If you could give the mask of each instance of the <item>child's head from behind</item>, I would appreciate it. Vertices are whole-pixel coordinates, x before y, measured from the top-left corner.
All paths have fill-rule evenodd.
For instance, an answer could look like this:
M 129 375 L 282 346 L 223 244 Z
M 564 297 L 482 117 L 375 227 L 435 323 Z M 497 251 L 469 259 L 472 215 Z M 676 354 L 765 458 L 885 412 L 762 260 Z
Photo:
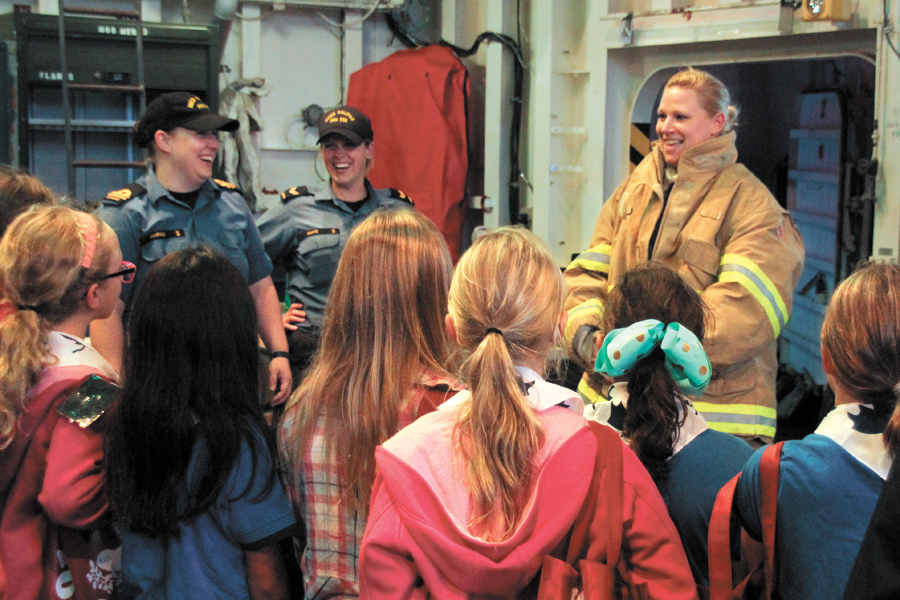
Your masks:
M 900 383 L 900 274 L 900 266 L 886 263 L 873 263 L 865 266 L 848 277 L 836 288 L 827 309 L 822 331 L 822 350 L 826 369 L 846 391 L 861 402 L 894 404 L 896 398 L 895 389 Z
M 70 316 L 81 306 L 87 291 L 92 285 L 114 287 L 120 283 L 122 279 L 105 277 L 118 269 L 119 250 L 118 241 L 113 231 L 97 217 L 62 206 L 33 206 L 15 219 L 0 242 L 0 288 L 10 301 L 22 308 L 29 308 L 50 323 L 55 324 Z
M 129 324 L 125 363 L 128 385 L 188 390 L 201 385 L 204 400 L 193 403 L 196 394 L 177 394 L 192 405 L 172 407 L 172 418 L 190 411 L 196 416 L 218 407 L 208 405 L 209 401 L 220 402 L 241 401 L 247 396 L 257 399 L 259 377 L 256 314 L 253 299 L 242 276 L 229 260 L 212 249 L 201 247 L 184 249 L 167 255 L 149 270 L 135 298 Z M 170 394 L 159 394 L 160 400 L 177 396 Z M 233 410 L 238 407 L 221 406 L 217 408 Z
M 431 373 L 446 374 L 447 338 L 444 322 L 452 265 L 447 245 L 437 227 L 426 216 L 411 208 L 383 208 L 375 211 L 353 230 L 341 255 L 325 309 L 321 344 L 307 376 L 292 395 L 285 412 L 286 421 L 296 411 L 296 427 L 282 431 L 281 445 L 291 472 L 299 469 L 317 427 L 325 432 L 324 451 L 341 463 L 348 510 L 366 511 L 375 475 L 374 448 L 394 435 L 401 427 L 401 415 L 424 369 Z M 349 457 L 342 454 L 347 446 L 356 449 Z
M 217 501 L 245 449 L 249 447 L 253 472 L 263 464 L 260 442 L 265 440 L 259 393 L 260 368 L 255 305 L 245 279 L 229 260 L 210 248 L 194 247 L 171 252 L 150 268 L 133 302 L 125 353 L 125 380 L 107 440 L 107 489 L 118 517 L 133 531 L 155 536 L 179 535 L 179 521 L 190 521 Z M 267 490 L 274 483 L 274 476 L 268 476 Z M 239 494 L 251 493 L 250 485 Z M 188 466 L 193 465 L 189 481 Z
M 679 275 L 670 269 L 654 263 L 644 263 L 624 274 L 621 280 L 609 293 L 601 326 L 601 333 L 605 334 L 614 329 L 622 328 L 647 319 L 655 319 L 666 325 L 677 322 L 694 333 L 701 342 L 704 337 L 707 310 L 699 294 L 689 287 Z
M 545 357 L 560 335 L 559 328 L 566 292 L 562 273 L 545 244 L 534 234 L 522 228 L 506 227 L 489 232 L 478 239 L 463 256 L 455 269 L 450 291 L 449 312 L 459 345 L 469 352 L 474 351 L 489 338 L 501 336 L 514 363 L 523 364 Z M 502 333 L 488 333 L 488 329 L 497 330 Z
M 487 540 L 503 540 L 510 536 L 521 518 L 527 492 L 531 485 L 535 457 L 545 438 L 542 423 L 527 400 L 515 367 L 541 369 L 564 324 L 563 304 L 566 291 L 561 272 L 546 246 L 531 232 L 518 228 L 501 228 L 481 236 L 462 257 L 456 268 L 451 285 L 448 322 L 459 344 L 469 356 L 463 366 L 471 398 L 462 404 L 455 432 L 461 463 L 466 465 L 473 510 L 470 532 Z
M 354 229 L 342 254 L 330 292 L 323 325 L 323 349 L 351 348 L 356 352 L 390 350 L 395 344 L 402 354 L 417 355 L 429 362 L 442 361 L 446 352 L 446 339 L 443 323 L 452 265 L 446 244 L 439 230 L 429 219 L 414 209 L 404 208 L 378 209 Z
M 655 480 L 663 479 L 668 475 L 667 459 L 672 456 L 684 413 L 686 391 L 681 388 L 667 365 L 668 358 L 661 346 L 657 345 L 649 354 L 637 360 L 624 376 L 627 381 L 628 402 L 623 434 L 629 439 L 632 448 Z M 707 311 L 699 294 L 689 287 L 675 271 L 653 263 L 645 263 L 625 273 L 609 294 L 600 330 L 602 335 L 651 319 L 658 321 L 669 329 L 670 325 L 677 323 L 681 332 L 686 328 L 702 342 Z
M 55 194 L 37 178 L 23 171 L 0 165 L 0 235 L 1 237 L 15 217 L 32 205 L 50 205 L 55 203 Z

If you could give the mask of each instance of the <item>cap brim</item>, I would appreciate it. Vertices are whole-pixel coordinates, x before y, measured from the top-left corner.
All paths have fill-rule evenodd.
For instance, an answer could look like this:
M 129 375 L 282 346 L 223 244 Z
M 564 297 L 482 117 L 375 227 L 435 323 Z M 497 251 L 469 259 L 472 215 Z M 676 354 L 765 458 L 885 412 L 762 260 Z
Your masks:
M 207 113 L 184 122 L 181 126 L 196 131 L 225 131 L 232 132 L 237 130 L 240 125 L 239 121 L 214 113 Z
M 345 138 L 353 144 L 358 145 L 363 144 L 366 140 L 357 133 L 350 130 L 334 128 L 329 130 L 318 138 L 317 144 L 321 144 L 324 139 L 332 135 L 337 135 Z

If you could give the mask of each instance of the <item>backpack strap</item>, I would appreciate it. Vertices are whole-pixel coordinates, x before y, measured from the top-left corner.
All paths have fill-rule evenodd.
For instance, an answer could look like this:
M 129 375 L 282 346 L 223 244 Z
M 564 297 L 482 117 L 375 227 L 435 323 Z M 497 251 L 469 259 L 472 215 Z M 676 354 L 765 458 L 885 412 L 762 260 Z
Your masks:
M 595 516 L 601 492 L 601 480 L 603 484 L 603 508 L 609 512 L 610 516 L 622 513 L 623 496 L 622 491 L 622 454 L 621 441 L 618 435 L 612 428 L 593 421 L 588 421 L 597 441 L 597 452 L 595 460 L 594 471 L 586 499 L 574 522 L 568 548 L 566 562 L 573 565 L 580 556 L 590 560 L 597 560 L 598 556 L 585 556 L 589 546 L 589 530 L 591 523 L 599 521 Z M 610 518 L 609 529 L 610 539 L 621 542 L 622 532 L 621 519 Z M 618 536 L 614 529 L 617 520 Z M 616 548 L 615 552 L 617 556 L 621 548 Z M 607 556 L 613 556 L 607 549 Z M 616 479 L 620 484 L 616 486 Z
M 611 599 L 615 571 L 619 561 L 623 531 L 622 519 L 624 498 L 623 452 L 621 438 L 612 428 L 593 421 L 588 421 L 597 441 L 597 451 L 593 474 L 586 499 L 574 522 L 567 553 L 566 563 L 574 567 L 578 563 L 582 579 L 586 585 L 589 578 L 605 579 L 604 586 L 608 585 Z M 607 538 L 606 549 L 595 547 L 591 553 L 591 539 Z M 606 575 L 600 570 L 603 550 L 606 554 Z M 597 518 L 596 511 L 602 509 L 606 518 Z
M 734 492 L 742 474 L 738 473 L 719 492 L 712 512 L 708 537 L 708 550 L 710 593 L 710 600 L 731 600 L 742 595 L 750 576 L 746 578 L 736 587 L 732 586 L 731 525 Z M 765 556 L 763 565 L 765 574 L 766 598 L 772 599 L 774 572 L 774 559 L 778 480 L 780 468 L 780 460 L 783 442 L 768 446 L 763 452 L 760 463 L 760 506 L 763 542 Z

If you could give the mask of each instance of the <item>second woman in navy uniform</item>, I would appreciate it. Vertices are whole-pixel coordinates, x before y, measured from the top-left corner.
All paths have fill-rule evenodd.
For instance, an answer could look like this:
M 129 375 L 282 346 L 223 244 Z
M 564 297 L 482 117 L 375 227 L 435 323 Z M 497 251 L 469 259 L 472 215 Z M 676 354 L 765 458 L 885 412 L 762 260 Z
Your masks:
M 283 317 L 283 324 L 288 333 L 292 374 L 296 383 L 318 345 L 324 307 L 340 256 L 352 230 L 378 207 L 412 203 L 410 199 L 397 189 L 375 189 L 366 177 L 375 158 L 374 134 L 369 118 L 355 107 L 339 107 L 325 113 L 319 122 L 319 139 L 320 153 L 330 177 L 329 184 L 318 190 L 311 190 L 305 186 L 293 187 L 282 194 L 282 203 L 262 213 L 257 222 L 265 249 L 274 263 L 283 262 L 287 272 L 287 291 L 292 307 Z

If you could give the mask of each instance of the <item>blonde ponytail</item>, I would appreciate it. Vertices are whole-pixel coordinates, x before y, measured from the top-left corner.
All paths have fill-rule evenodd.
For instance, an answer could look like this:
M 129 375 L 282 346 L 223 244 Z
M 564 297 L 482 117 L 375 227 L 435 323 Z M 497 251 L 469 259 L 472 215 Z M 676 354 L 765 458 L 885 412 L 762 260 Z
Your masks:
M 502 334 L 488 334 L 462 366 L 473 398 L 463 408 L 458 423 L 458 431 L 467 433 L 467 437 L 460 440 L 468 471 L 474 509 L 471 527 L 476 534 L 491 541 L 507 539 L 517 523 L 524 502 L 522 497 L 532 486 L 532 461 L 544 440 L 544 433 L 539 421 L 525 399 L 513 362 Z
M 546 247 L 535 235 L 521 228 L 501 228 L 481 237 L 458 263 L 451 285 L 449 310 L 459 344 L 468 355 L 461 368 L 472 398 L 462 406 L 456 426 L 455 437 L 457 456 L 464 464 L 473 507 L 469 528 L 472 533 L 488 541 L 500 541 L 508 538 L 519 524 L 528 495 L 533 487 L 536 457 L 544 441 L 544 433 L 540 421 L 528 402 L 515 365 L 535 365 L 545 360 L 558 335 L 558 325 L 565 296 L 565 287 L 561 272 Z
M 42 368 L 47 350 L 45 341 L 51 326 L 33 311 L 27 310 L 8 315 L 0 323 L 0 450 L 8 446 L 14 436 L 17 418 L 30 390 Z

